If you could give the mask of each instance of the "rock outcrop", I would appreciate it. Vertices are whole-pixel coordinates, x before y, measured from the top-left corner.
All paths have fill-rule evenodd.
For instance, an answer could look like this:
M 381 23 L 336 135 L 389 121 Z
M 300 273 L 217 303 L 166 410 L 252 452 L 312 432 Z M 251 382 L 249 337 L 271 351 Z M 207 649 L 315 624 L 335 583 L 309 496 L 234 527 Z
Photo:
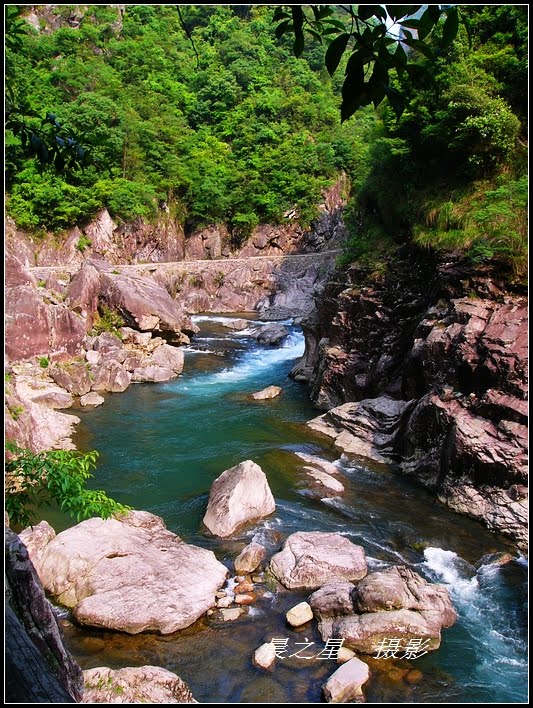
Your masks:
M 404 641 L 422 638 L 426 651 L 437 649 L 440 645 L 442 628 L 451 627 L 458 619 L 447 590 L 444 586 L 426 582 L 419 574 L 404 566 L 394 566 L 385 570 L 369 574 L 357 584 L 336 582 L 324 585 L 309 598 L 310 604 L 319 621 L 319 629 L 324 640 L 331 638 L 343 639 L 346 647 L 360 653 L 371 654 L 377 653 L 384 638 L 395 638 Z
M 74 700 L 80 700 L 82 693 L 82 673 L 80 668 L 63 644 L 62 633 L 52 606 L 46 598 L 40 581 L 25 545 L 19 537 L 9 529 L 5 530 L 5 550 L 6 600 L 16 613 L 32 642 L 45 660 L 47 670 L 52 669 L 61 685 Z M 35 547 L 41 546 L 46 539 L 51 540 L 52 536 L 47 528 L 42 527 L 36 534 L 39 540 Z M 6 666 L 10 665 L 10 653 L 14 648 L 6 635 Z M 42 676 L 42 688 L 46 687 L 46 677 Z M 27 657 L 26 661 L 31 663 L 31 657 Z M 20 675 L 21 665 L 17 666 Z
M 37 355 L 55 358 L 76 355 L 81 351 L 84 337 L 86 332 L 84 322 L 62 302 L 50 292 L 38 287 L 34 278 L 14 255 L 8 255 L 5 262 L 6 274 L 5 309 L 5 349 L 7 357 L 10 361 L 24 360 Z
M 117 630 L 133 634 L 145 631 L 157 631 L 163 634 L 168 634 L 189 626 L 215 604 L 215 592 L 224 584 L 227 573 L 225 566 L 218 562 L 212 552 L 185 543 L 177 536 L 166 529 L 163 520 L 147 512 L 132 511 L 127 516 L 115 519 L 92 518 L 60 533 L 33 554 L 34 563 L 44 588 L 63 605 L 72 608 L 74 618 L 81 624 Z
M 268 484 L 268 480 L 259 465 L 249 459 L 222 473 L 212 484 L 206 513 L 202 521 L 212 534 L 222 537 L 230 536 L 238 529 L 244 525 L 268 516 L 275 511 L 275 502 Z
M 527 514 L 527 475 L 525 466 L 527 426 L 527 300 L 519 290 L 513 291 L 490 269 L 473 271 L 468 265 L 453 259 L 443 263 L 412 248 L 396 255 L 379 278 L 355 267 L 326 287 L 315 317 L 304 324 L 307 351 L 292 373 L 297 380 L 310 380 L 312 399 L 328 413 L 310 425 L 333 438 L 340 449 L 369 460 L 396 464 L 396 468 L 433 490 L 439 499 L 454 509 L 483 521 L 490 528 L 505 534 L 524 546 L 526 542 Z
M 98 667 L 83 671 L 84 689 L 82 703 L 146 703 L 150 704 L 169 703 L 196 703 L 188 686 L 183 680 L 170 671 L 160 667 L 147 665 L 138 667 L 128 667 L 115 670 L 105 667 Z
M 285 542 L 283 549 L 272 557 L 269 567 L 271 573 L 288 589 L 315 589 L 332 580 L 359 580 L 367 574 L 367 565 L 363 548 L 354 544 L 350 540 L 338 533 L 310 532 L 298 532 L 289 536 Z

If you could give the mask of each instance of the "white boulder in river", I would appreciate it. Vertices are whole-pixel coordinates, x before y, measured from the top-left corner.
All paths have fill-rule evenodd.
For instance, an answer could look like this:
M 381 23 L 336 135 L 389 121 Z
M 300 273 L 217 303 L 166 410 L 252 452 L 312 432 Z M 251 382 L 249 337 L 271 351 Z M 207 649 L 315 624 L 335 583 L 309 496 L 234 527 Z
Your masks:
M 354 544 L 347 538 L 338 533 L 310 532 L 297 532 L 288 537 L 282 550 L 273 556 L 270 562 L 270 572 L 288 589 L 315 589 L 333 580 L 361 580 L 367 573 L 367 565 L 364 551 L 362 547 Z
M 213 535 L 221 537 L 228 537 L 244 524 L 258 520 L 269 515 L 275 511 L 275 502 L 265 474 L 259 465 L 250 460 L 246 460 L 222 473 L 212 484 L 206 513 L 202 521 Z
M 157 631 L 163 634 L 169 634 L 189 626 L 215 604 L 215 593 L 225 582 L 228 569 L 216 559 L 213 552 L 188 544 L 166 529 L 163 519 L 143 511 L 134 511 L 118 519 L 91 518 L 57 535 L 42 534 L 37 544 L 32 543 L 31 537 L 34 531 L 28 529 L 21 534 L 45 590 L 60 603 L 72 609 L 74 618 L 81 624 L 117 630 L 133 634 L 145 631 Z

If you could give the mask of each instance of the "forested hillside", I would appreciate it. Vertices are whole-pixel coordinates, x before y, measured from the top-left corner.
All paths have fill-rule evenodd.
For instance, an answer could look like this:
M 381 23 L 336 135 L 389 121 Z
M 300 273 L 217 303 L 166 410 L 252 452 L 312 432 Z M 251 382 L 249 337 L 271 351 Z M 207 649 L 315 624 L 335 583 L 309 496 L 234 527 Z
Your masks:
M 279 222 L 287 210 L 297 208 L 303 221 L 309 221 L 321 197 L 321 190 L 343 169 L 353 170 L 357 138 L 353 124 L 340 126 L 337 100 L 323 62 L 324 49 L 318 45 L 306 61 L 293 57 L 291 41 L 275 39 L 271 7 L 256 7 L 243 19 L 227 6 L 182 6 L 181 11 L 185 26 L 194 38 L 194 47 L 185 33 L 175 6 L 127 6 L 123 19 L 118 21 L 117 6 L 81 6 L 81 19 L 74 28 L 68 25 L 75 6 L 56 6 L 51 14 L 63 20 L 55 31 L 31 32 L 24 39 L 23 52 L 8 55 L 8 66 L 17 102 L 43 115 L 51 111 L 90 151 L 93 163 L 72 175 L 40 169 L 35 159 L 24 160 L 14 138 L 8 138 L 8 185 L 11 192 L 9 210 L 20 226 L 60 229 L 91 217 L 98 208 L 107 206 L 112 215 L 126 220 L 153 216 L 163 200 L 191 227 L 219 221 L 246 232 L 261 222 Z
M 352 236 L 344 261 L 376 261 L 410 237 L 423 246 L 466 251 L 475 263 L 497 258 L 521 278 L 526 265 L 526 150 L 527 12 L 525 6 L 461 6 L 470 31 L 461 26 L 455 43 L 446 49 L 438 48 L 439 25 L 427 42 L 435 48 L 434 59 L 418 54 L 419 70 L 394 81 L 405 97 L 405 110 L 399 120 L 389 104 L 361 109 L 342 125 L 338 113 L 346 56 L 331 80 L 324 66 L 326 42 L 308 41 L 301 59 L 293 57 L 291 37 L 276 38 L 272 7 L 233 6 L 137 6 L 115 6 L 40 6 L 22 40 L 22 51 L 7 51 L 7 76 L 16 109 L 37 129 L 48 112 L 88 149 L 91 160 L 84 169 L 61 171 L 41 167 L 35 157 L 27 159 L 17 136 L 7 131 L 8 210 L 21 228 L 60 230 L 89 219 L 104 205 L 116 219 L 154 218 L 164 203 L 189 232 L 208 223 L 224 222 L 238 241 L 261 222 L 279 223 L 290 210 L 306 225 L 312 220 L 323 189 L 343 169 L 354 185 L 348 215 Z

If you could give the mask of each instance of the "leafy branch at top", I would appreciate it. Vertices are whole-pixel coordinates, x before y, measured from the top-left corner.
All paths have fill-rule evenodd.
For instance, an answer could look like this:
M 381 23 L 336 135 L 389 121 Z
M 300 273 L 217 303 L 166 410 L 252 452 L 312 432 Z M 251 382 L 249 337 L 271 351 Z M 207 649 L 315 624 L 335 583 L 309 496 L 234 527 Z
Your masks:
M 394 69 L 400 77 L 418 85 L 430 82 L 431 76 L 428 70 L 411 60 L 420 54 L 431 60 L 435 58 L 433 48 L 425 41 L 437 25 L 443 25 L 438 47 L 444 48 L 450 45 L 458 34 L 460 18 L 458 6 L 448 5 L 367 5 L 351 6 L 312 5 L 308 6 L 281 6 L 276 9 L 273 20 L 278 23 L 275 34 L 279 38 L 286 34 L 294 34 L 293 52 L 298 58 L 304 51 L 306 33 L 319 42 L 329 42 L 325 57 L 326 68 L 331 76 L 335 73 L 346 51 L 350 52 L 346 67 L 342 91 L 341 120 L 345 121 L 359 108 L 372 103 L 376 107 L 387 97 L 398 119 L 404 111 L 404 100 L 400 91 L 391 85 L 391 73 Z
M 35 518 L 37 509 L 44 504 L 50 505 L 53 500 L 61 509 L 80 521 L 93 516 L 108 518 L 114 515 L 127 513 L 130 507 L 121 504 L 108 497 L 104 491 L 87 489 L 85 485 L 92 476 L 91 471 L 95 466 L 99 454 L 95 451 L 84 453 L 76 451 L 54 450 L 37 453 L 22 449 L 8 442 L 6 446 L 7 453 L 5 491 L 5 506 L 11 523 L 26 526 Z

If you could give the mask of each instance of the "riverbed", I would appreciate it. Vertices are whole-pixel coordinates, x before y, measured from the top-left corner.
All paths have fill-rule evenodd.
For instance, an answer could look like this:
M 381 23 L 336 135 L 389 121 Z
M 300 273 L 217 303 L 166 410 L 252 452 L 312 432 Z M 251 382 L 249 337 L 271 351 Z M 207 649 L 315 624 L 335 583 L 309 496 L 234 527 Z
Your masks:
M 80 449 L 98 449 L 101 455 L 94 483 L 120 502 L 161 515 L 169 528 L 187 541 L 213 550 L 228 567 L 245 542 L 257 539 L 274 552 L 294 530 L 338 531 L 365 548 L 371 570 L 405 562 L 426 578 L 447 584 L 460 618 L 454 627 L 443 631 L 441 649 L 408 663 L 423 674 L 415 684 L 406 683 L 387 661 L 373 660 L 373 675 L 365 690 L 368 702 L 524 702 L 527 698 L 526 562 L 510 545 L 472 520 L 458 516 L 436 502 L 428 492 L 384 467 L 370 467 L 347 459 L 304 425 L 317 414 L 309 402 L 306 387 L 286 377 L 305 345 L 300 329 L 287 321 L 291 335 L 278 347 L 259 346 L 249 334 L 261 321 L 237 333 L 223 326 L 223 316 L 195 317 L 201 331 L 186 350 L 185 371 L 177 380 L 162 384 L 136 384 L 121 394 L 109 395 L 101 408 L 78 413 L 82 419 L 76 441 Z M 273 638 L 287 638 L 293 652 L 297 642 L 314 642 L 315 655 L 324 645 L 313 623 L 299 632 L 287 627 L 283 613 L 307 595 L 265 588 L 263 596 L 237 621 L 223 623 L 208 617 L 174 636 L 147 634 L 135 636 L 76 627 L 64 618 L 67 645 L 83 668 L 106 665 L 115 668 L 147 664 L 164 666 L 184 678 L 199 702 L 320 702 L 321 685 L 337 666 L 330 660 L 279 659 L 273 672 L 264 673 L 250 663 L 254 649 Z M 211 483 L 222 471 L 246 459 L 252 459 L 264 469 L 276 500 L 276 514 L 226 542 L 207 536 L 201 525 Z M 346 492 L 341 498 L 322 501 L 309 497 L 297 451 L 333 462 L 339 467 Z M 485 565 L 477 573 L 474 564 L 486 553 L 510 550 L 518 559 L 502 567 Z M 271 384 L 284 388 L 279 398 L 253 402 L 248 395 Z

